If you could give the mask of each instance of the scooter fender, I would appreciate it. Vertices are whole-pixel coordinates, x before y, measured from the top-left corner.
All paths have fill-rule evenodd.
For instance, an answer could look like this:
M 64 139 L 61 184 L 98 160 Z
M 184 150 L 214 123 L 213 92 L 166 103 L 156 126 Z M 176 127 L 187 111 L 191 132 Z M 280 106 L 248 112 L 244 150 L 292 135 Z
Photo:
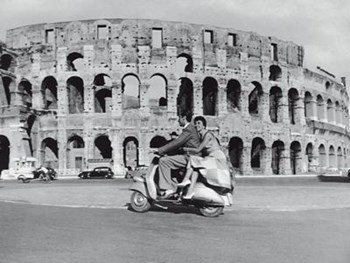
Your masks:
M 141 193 L 145 196 L 147 197 L 149 196 L 148 193 L 146 186 L 147 185 L 143 182 L 135 182 L 130 185 L 129 190 L 133 191 L 137 191 Z
M 220 196 L 217 192 L 210 188 L 205 186 L 203 183 L 197 182 L 194 188 L 194 191 L 195 193 L 193 198 L 194 200 L 203 201 L 209 204 L 212 204 L 225 206 L 225 202 L 221 195 Z

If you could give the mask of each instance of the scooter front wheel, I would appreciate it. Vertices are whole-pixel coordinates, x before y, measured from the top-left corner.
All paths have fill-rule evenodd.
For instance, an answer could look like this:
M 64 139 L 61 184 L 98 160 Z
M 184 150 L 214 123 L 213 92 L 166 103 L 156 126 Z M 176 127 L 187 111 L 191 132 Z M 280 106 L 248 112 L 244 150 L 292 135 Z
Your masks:
M 199 208 L 200 213 L 204 216 L 207 217 L 216 217 L 220 215 L 223 211 L 224 207 L 219 206 L 213 207 L 215 206 L 206 206 L 208 207 L 203 207 Z
M 151 205 L 149 201 L 146 196 L 145 196 L 141 193 L 137 191 L 133 191 L 132 195 L 131 193 L 131 197 L 130 201 L 131 207 L 134 211 L 139 212 L 141 213 L 146 212 L 151 208 Z

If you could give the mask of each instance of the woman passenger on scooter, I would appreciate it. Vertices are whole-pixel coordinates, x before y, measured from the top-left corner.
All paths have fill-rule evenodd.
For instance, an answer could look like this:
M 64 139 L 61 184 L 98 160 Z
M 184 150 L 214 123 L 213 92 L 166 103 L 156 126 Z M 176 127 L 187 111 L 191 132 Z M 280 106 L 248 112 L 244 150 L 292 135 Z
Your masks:
M 201 145 L 197 148 L 183 148 L 183 150 L 189 154 L 202 153 L 202 157 L 193 155 L 191 155 L 187 166 L 187 171 L 182 183 L 178 184 L 179 187 L 183 187 L 190 185 L 186 195 L 182 197 L 185 199 L 191 199 L 194 194 L 194 186 L 198 178 L 198 172 L 194 172 L 194 170 L 199 171 L 201 175 L 205 178 L 206 182 L 211 185 L 217 187 L 232 190 L 232 184 L 229 166 L 225 155 L 220 148 L 219 141 L 214 134 L 206 129 L 207 123 L 205 118 L 201 116 L 197 116 L 194 120 L 195 127 L 201 138 Z

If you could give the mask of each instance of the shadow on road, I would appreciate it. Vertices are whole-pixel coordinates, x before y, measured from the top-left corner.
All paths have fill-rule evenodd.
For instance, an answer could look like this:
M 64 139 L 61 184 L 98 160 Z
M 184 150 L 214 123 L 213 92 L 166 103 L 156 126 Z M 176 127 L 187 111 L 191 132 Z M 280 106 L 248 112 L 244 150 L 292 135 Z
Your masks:
M 318 178 L 320 182 L 327 182 L 344 183 L 350 183 L 350 179 L 349 177 L 339 176 L 333 176 L 319 175 Z
M 193 214 L 197 215 L 202 216 L 199 211 L 198 209 L 193 206 L 186 206 L 174 205 L 170 205 L 165 209 L 156 206 L 152 206 L 152 208 L 148 211 L 151 212 L 160 212 L 164 213 L 183 214 Z M 126 208 L 127 206 L 127 210 L 132 212 L 137 213 L 131 207 L 130 203 L 125 204 L 125 206 Z

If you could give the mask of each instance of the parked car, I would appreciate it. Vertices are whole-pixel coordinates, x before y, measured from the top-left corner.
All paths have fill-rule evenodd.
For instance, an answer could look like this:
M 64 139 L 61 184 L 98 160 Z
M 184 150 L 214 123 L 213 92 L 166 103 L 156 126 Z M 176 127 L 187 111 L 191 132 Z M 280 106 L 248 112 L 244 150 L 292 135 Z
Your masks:
M 95 178 L 102 178 L 111 179 L 114 175 L 114 174 L 110 167 L 97 167 L 90 171 L 85 171 L 81 172 L 78 176 L 80 179 Z

